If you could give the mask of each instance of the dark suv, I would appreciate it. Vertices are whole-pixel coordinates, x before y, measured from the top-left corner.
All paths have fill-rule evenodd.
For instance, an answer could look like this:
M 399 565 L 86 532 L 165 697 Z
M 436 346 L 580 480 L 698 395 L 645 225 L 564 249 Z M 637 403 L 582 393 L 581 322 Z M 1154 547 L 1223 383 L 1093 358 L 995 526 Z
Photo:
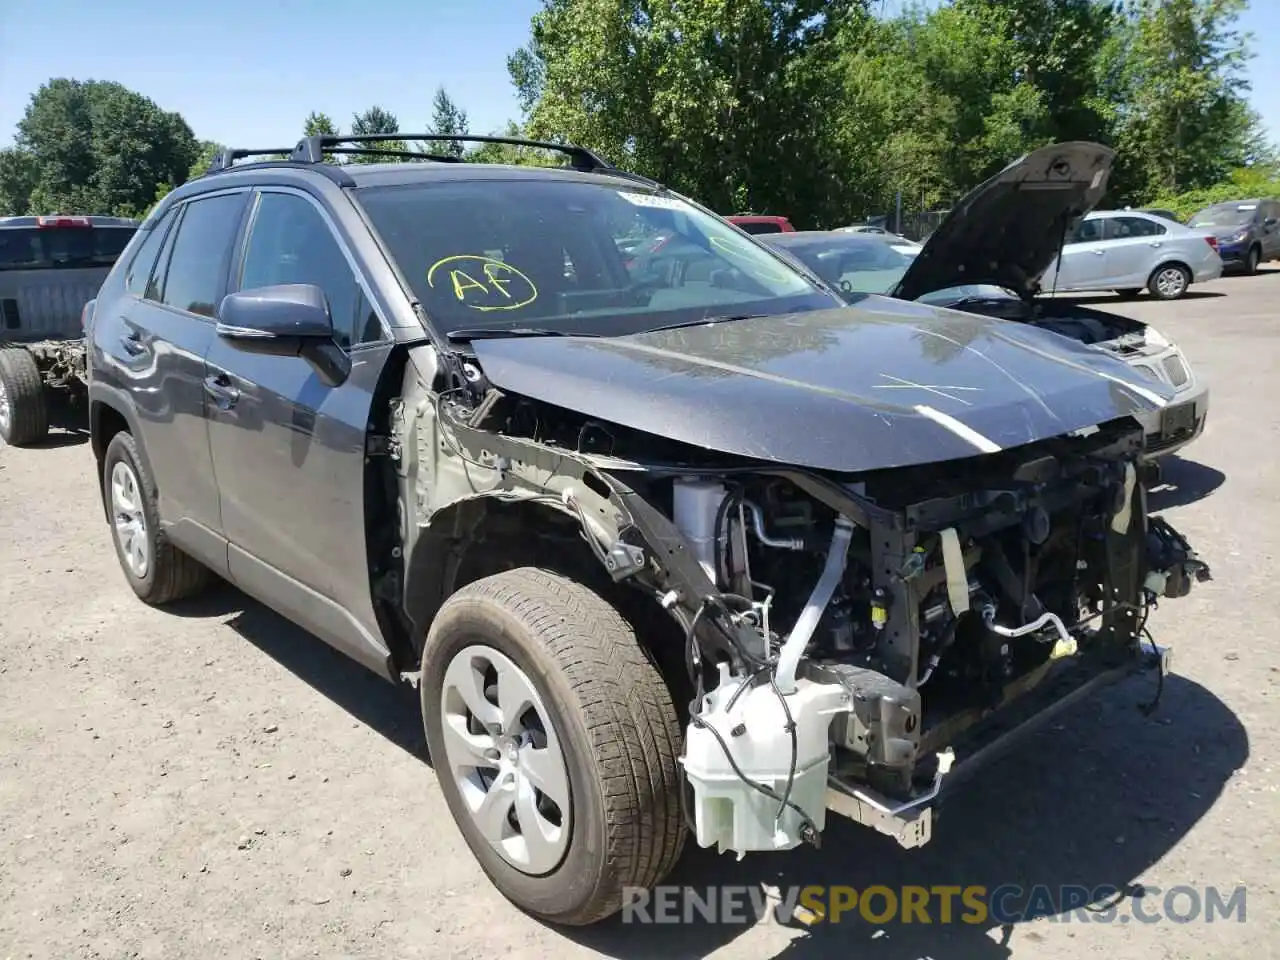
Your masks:
M 1249 274 L 1255 273 L 1260 263 L 1280 258 L 1280 200 L 1268 199 L 1253 199 L 1218 203 L 1202 209 L 1189 219 L 1188 226 L 1211 231 L 1217 239 L 1217 249 L 1226 267 L 1240 269 Z
M 156 605 L 193 595 L 216 573 L 386 678 L 418 683 L 429 752 L 452 815 L 484 870 L 507 897 L 538 916 L 581 925 L 620 909 L 626 890 L 658 883 L 675 864 L 685 839 L 739 853 L 817 844 L 829 809 L 915 847 L 930 839 L 932 803 L 952 770 L 975 770 L 991 745 L 1050 716 L 1064 700 L 1143 668 L 1167 669 L 1164 649 L 1141 644 L 1154 598 L 1181 596 L 1208 573 L 1181 536 L 1144 510 L 1141 416 L 1166 404 L 1174 391 L 1104 352 L 1025 324 L 869 295 L 846 306 L 821 280 L 686 198 L 574 147 L 522 142 L 567 156 L 568 168 L 502 167 L 362 145 L 378 138 L 310 137 L 280 161 L 223 151 L 208 174 L 173 191 L 145 221 L 88 312 L 91 429 L 106 515 L 125 577 L 140 598 Z M 1016 255 L 1028 276 L 1044 271 L 1065 231 L 1104 191 L 1112 152 L 1093 143 L 1047 146 L 999 175 L 1041 195 Z M 972 257 L 972 282 L 987 282 L 989 212 L 977 205 L 941 225 Z M 924 291 L 942 277 L 926 262 L 902 280 Z M 412 163 L 337 164 L 333 154 L 377 154 Z M 679 257 L 636 257 L 664 237 Z

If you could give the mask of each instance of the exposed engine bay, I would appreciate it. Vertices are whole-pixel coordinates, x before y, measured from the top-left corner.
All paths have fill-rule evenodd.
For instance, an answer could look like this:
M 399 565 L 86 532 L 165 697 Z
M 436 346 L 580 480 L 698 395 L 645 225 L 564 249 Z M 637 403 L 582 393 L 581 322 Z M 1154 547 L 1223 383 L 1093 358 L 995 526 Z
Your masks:
M 1032 457 L 995 457 L 965 473 L 924 468 L 864 478 L 851 492 L 868 507 L 860 523 L 815 501 L 784 479 L 676 480 L 673 517 L 718 585 L 728 617 L 750 623 L 760 639 L 756 650 L 742 653 L 744 669 L 718 667 L 717 686 L 691 725 L 686 768 L 698 794 L 698 841 L 737 851 L 786 847 L 819 831 L 828 777 L 849 785 L 851 797 L 875 808 L 905 813 L 932 795 L 954 758 L 943 749 L 970 724 L 1044 678 L 1057 660 L 1091 661 L 1101 670 L 1139 655 L 1149 605 L 1159 596 L 1181 596 L 1209 571 L 1163 520 L 1149 520 L 1123 436 L 1102 430 L 1092 437 L 1046 445 Z M 927 839 L 927 824 L 903 834 L 899 825 L 884 825 L 910 846 Z M 735 784 L 755 775 L 779 797 Z M 742 777 L 723 759 L 733 753 Z

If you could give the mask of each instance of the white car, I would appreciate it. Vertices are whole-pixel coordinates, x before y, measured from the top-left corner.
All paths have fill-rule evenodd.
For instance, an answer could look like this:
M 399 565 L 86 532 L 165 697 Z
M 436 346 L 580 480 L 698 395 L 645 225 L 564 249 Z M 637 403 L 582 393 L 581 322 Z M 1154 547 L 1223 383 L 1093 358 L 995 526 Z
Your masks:
M 1083 218 L 1065 241 L 1061 254 L 1042 275 L 1041 286 L 1045 293 L 1081 292 L 1113 290 L 1123 295 L 1135 295 L 1145 288 L 1157 299 L 1177 299 L 1185 294 L 1190 285 L 1218 278 L 1224 270 L 1217 239 L 1210 231 L 1193 229 L 1146 213 L 1125 210 L 1094 212 Z

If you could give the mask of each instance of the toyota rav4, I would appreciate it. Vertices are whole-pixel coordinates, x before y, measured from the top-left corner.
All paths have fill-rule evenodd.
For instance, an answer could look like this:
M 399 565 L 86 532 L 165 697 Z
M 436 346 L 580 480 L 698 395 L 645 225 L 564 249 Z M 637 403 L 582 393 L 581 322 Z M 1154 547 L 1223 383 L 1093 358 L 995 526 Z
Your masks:
M 153 605 L 193 595 L 216 573 L 391 681 L 417 683 L 430 756 L 450 811 L 483 869 L 507 898 L 542 918 L 583 925 L 618 910 L 626 887 L 657 884 L 678 860 L 685 838 L 739 854 L 819 843 L 829 809 L 916 847 L 930 839 L 933 798 L 1008 739 L 1101 685 L 1147 667 L 1163 678 L 1168 654 L 1149 639 L 1148 614 L 1156 598 L 1181 596 L 1209 572 L 1180 535 L 1145 509 L 1140 421 L 1174 394 L 1113 356 L 1030 324 L 871 295 L 847 306 L 820 280 L 692 201 L 576 147 L 525 143 L 567 156 L 563 168 L 500 167 L 369 145 L 374 138 L 308 137 L 284 161 L 224 150 L 209 173 L 173 191 L 150 213 L 87 313 L 92 440 L 116 552 L 132 590 Z M 1110 150 L 1079 142 L 1045 148 L 1019 162 L 1028 237 L 1061 236 L 1105 187 Z M 696 261 L 631 256 L 640 239 L 668 236 L 706 252 Z M 339 165 L 332 155 L 356 153 L 406 162 Z M 976 259 L 971 282 L 999 282 Z

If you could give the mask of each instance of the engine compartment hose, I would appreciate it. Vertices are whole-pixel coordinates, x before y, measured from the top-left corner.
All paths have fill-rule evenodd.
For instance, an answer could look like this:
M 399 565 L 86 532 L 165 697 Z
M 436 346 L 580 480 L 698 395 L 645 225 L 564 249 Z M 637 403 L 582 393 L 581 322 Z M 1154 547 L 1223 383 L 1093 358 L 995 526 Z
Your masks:
M 840 515 L 836 520 L 824 568 L 802 612 L 781 648 L 774 680 L 783 696 L 796 691 L 795 679 L 799 663 L 823 614 L 843 576 L 854 529 L 854 523 L 846 517 Z

